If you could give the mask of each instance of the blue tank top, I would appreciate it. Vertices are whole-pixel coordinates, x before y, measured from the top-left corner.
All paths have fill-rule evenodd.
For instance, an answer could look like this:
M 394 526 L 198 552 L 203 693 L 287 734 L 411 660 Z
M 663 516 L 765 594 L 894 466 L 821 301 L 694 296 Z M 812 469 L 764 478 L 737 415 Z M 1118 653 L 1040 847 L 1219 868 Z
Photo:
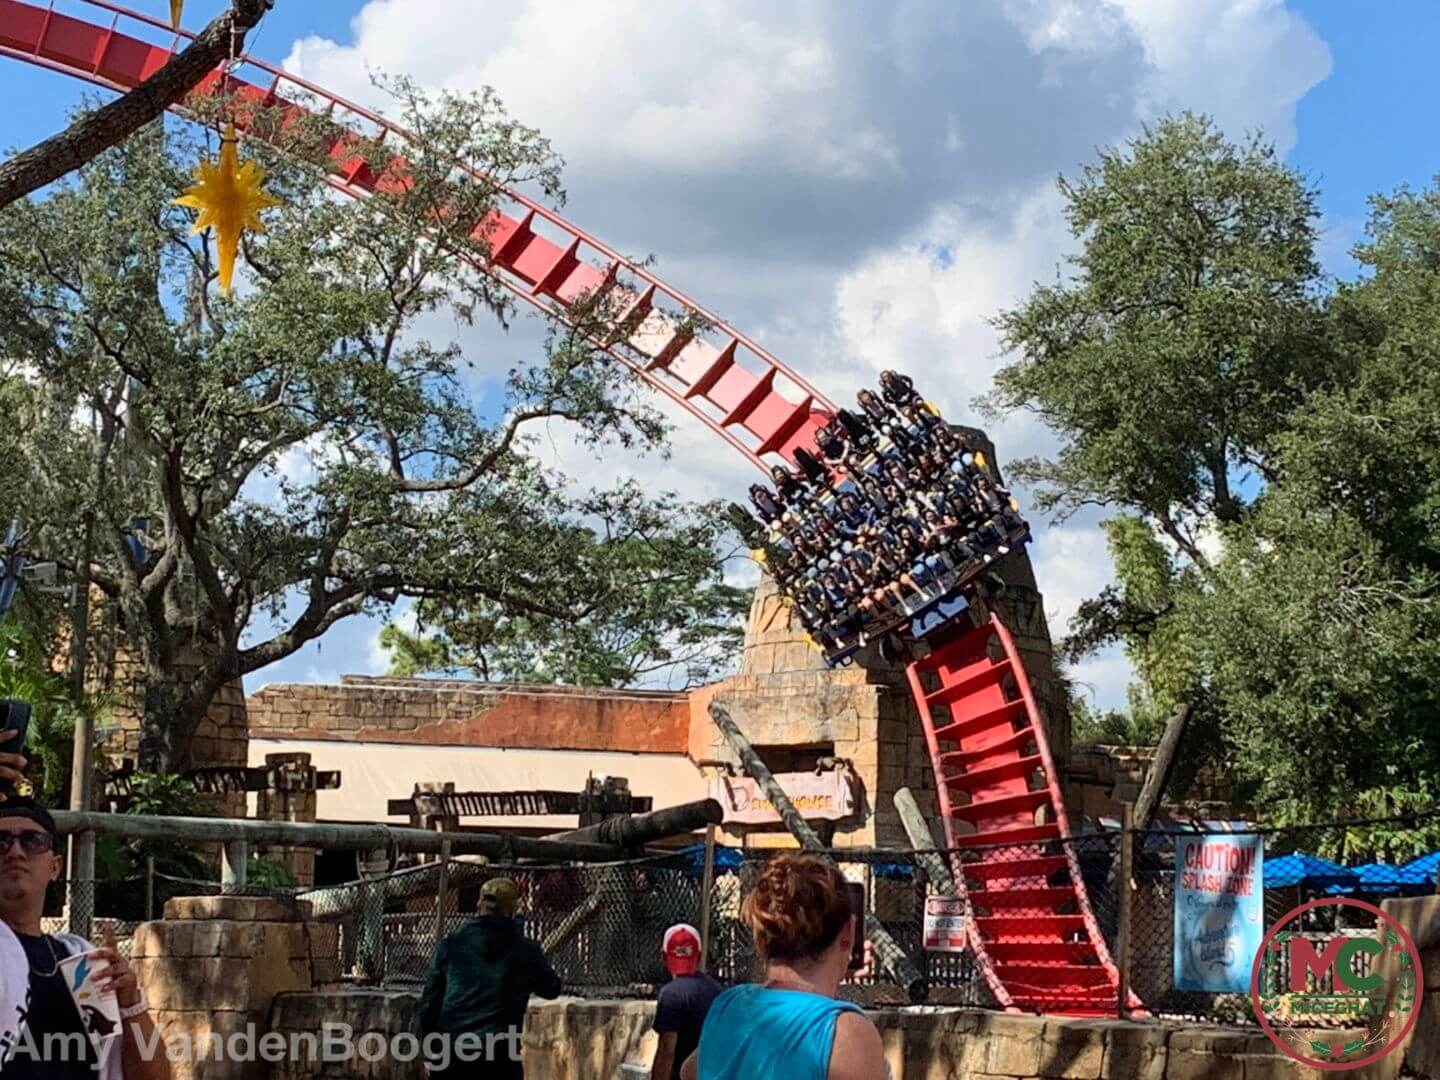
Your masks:
M 767 988 L 751 984 L 732 987 L 715 999 L 703 1027 L 698 1052 L 698 1080 L 826 1080 L 838 1016 L 844 1012 L 863 1012 L 852 1003 L 800 991 Z

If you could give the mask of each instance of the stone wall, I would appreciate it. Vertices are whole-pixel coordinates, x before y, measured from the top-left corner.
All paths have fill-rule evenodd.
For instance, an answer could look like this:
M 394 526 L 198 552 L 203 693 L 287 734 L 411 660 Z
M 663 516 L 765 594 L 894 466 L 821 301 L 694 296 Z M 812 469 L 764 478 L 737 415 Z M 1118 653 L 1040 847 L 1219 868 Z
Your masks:
M 888 1065 L 895 1080 L 1072 1078 L 1076 1080 L 1319 1080 L 1325 1073 L 1298 1067 L 1258 1030 L 1190 1025 L 1042 1017 L 966 1009 L 915 1009 L 870 1012 L 881 1032 Z M 648 1001 L 604 1002 L 564 999 L 532 1004 L 526 1020 L 523 1042 L 526 1080 L 615 1080 L 628 1063 L 628 1076 L 646 1076 L 656 1042 L 649 1030 L 654 1008 Z M 351 990 L 333 994 L 281 994 L 274 1003 L 273 1029 L 283 1033 L 313 1031 L 323 1022 L 345 1022 L 358 1032 L 396 1033 L 413 1029 L 414 995 Z M 349 1071 L 321 1063 L 289 1062 L 270 1073 L 279 1080 L 362 1075 L 382 1080 L 421 1080 L 421 1066 L 385 1060 Z
M 1356 1080 L 1395 1080 L 1402 1075 L 1428 1080 L 1440 1080 L 1440 895 L 1422 897 L 1384 900 L 1381 908 L 1411 935 L 1418 951 L 1423 982 L 1420 992 L 1420 1009 L 1414 1024 L 1399 1048 L 1380 1061 L 1358 1072 Z M 1397 961 L 1393 953 L 1387 953 L 1377 960 L 1376 970 L 1384 975 L 1389 985 L 1389 997 L 1386 1003 L 1387 1011 L 1396 1007 L 1399 990 Z
M 412 744 L 680 753 L 685 750 L 689 717 L 683 693 L 493 684 L 465 681 L 415 680 L 345 676 L 340 685 L 271 684 L 248 698 L 250 733 L 259 738 L 335 739 Z
M 311 990 L 339 982 L 337 927 L 308 920 L 308 904 L 272 898 L 223 896 L 175 898 L 166 903 L 164 920 L 139 924 L 132 939 L 131 962 L 150 1002 L 152 1014 L 165 1039 L 187 1038 L 191 1046 L 202 1047 L 215 1034 L 225 1041 L 251 1027 L 261 1035 L 268 1029 L 271 1006 L 278 993 Z M 264 1076 L 264 1062 L 190 1061 L 172 1063 L 173 1080 L 226 1080 Z
M 1120 818 L 1123 804 L 1137 799 L 1155 753 L 1155 747 L 1079 746 L 1072 748 L 1068 764 L 1062 771 L 1064 797 L 1073 828 L 1078 828 L 1080 816 L 1095 819 L 1103 817 Z M 1229 780 L 1218 767 L 1208 766 L 1201 770 L 1189 787 L 1179 798 L 1166 798 L 1161 805 L 1161 816 L 1168 814 L 1211 820 L 1234 820 L 1237 816 L 1232 807 L 1232 788 Z
M 145 680 L 142 663 L 130 653 L 117 647 L 102 655 L 92 673 L 92 684 L 107 693 L 111 701 L 106 718 L 117 727 L 106 739 L 103 750 L 115 766 L 138 763 L 138 758 Z M 248 762 L 248 722 L 246 700 L 240 680 L 223 684 L 197 727 L 190 749 L 190 767 L 246 766 Z M 244 817 L 247 810 L 244 792 L 205 796 L 214 803 L 214 812 L 223 816 Z M 182 672 L 198 670 L 199 662 L 195 660 L 178 664 Z
M 707 711 L 711 700 L 725 700 L 746 737 L 757 747 L 822 746 L 849 763 L 857 780 L 857 814 L 835 825 L 832 842 L 837 846 L 902 845 L 905 837 L 892 803 L 893 790 L 907 782 L 929 781 L 929 765 L 902 671 L 874 657 L 847 667 L 828 669 L 820 650 L 810 641 L 792 608 L 782 601 L 768 576 L 755 591 L 740 673 L 690 694 L 689 754 L 697 761 L 721 761 L 738 764 L 737 757 L 715 727 Z M 752 846 L 794 845 L 788 833 L 778 827 L 724 831 L 724 841 Z

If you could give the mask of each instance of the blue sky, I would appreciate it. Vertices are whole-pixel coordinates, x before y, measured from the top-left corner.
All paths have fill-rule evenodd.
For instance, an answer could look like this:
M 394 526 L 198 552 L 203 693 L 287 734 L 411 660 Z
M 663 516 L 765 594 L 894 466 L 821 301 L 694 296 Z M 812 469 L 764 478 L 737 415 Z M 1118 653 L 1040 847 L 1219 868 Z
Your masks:
M 841 399 L 889 365 L 912 371 L 955 418 L 975 423 L 970 404 L 1003 360 L 986 318 L 1052 273 L 1069 248 L 1052 181 L 1161 110 L 1191 108 L 1212 113 L 1231 134 L 1262 125 L 1289 160 L 1319 183 L 1327 230 L 1323 256 L 1332 273 L 1351 273 L 1347 250 L 1361 234 L 1368 194 L 1405 182 L 1422 186 L 1440 166 L 1433 43 L 1440 34 L 1440 4 L 1410 0 L 1371 5 L 1338 0 L 1000 0 L 768 4 L 765 0 L 696 0 L 658 7 L 636 0 L 575 5 L 567 0 L 519 0 L 499 8 L 458 0 L 279 0 L 251 43 L 255 52 L 349 96 L 369 99 L 368 68 L 407 73 L 433 88 L 496 87 L 517 118 L 542 128 L 567 160 L 568 217 L 624 252 L 657 255 L 659 273 L 728 317 Z M 744 466 L 712 453 L 708 434 L 680 427 L 669 461 L 583 454 L 562 428 L 547 432 L 546 455 L 584 481 L 603 483 L 624 472 L 698 498 L 732 496 L 750 481 Z M 1110 568 L 1095 517 L 1040 528 L 1032 551 L 1053 633 L 1061 633 L 1077 602 L 1106 584 Z M 0 146 L 24 145 L 54 131 L 87 88 L 52 72 L 0 62 Z M 305 681 L 376 669 L 375 620 L 356 620 L 248 682 Z M 487 326 L 462 342 L 485 374 L 501 371 L 539 346 L 538 327 L 523 323 L 507 337 Z M 1120 702 L 1129 668 L 1123 656 L 1105 654 L 1073 673 L 1101 705 Z M 1023 417 L 989 425 L 1004 459 L 1053 449 L 1053 438 Z M 193 30 L 221 8 L 219 0 L 188 0 L 186 22 Z M 164 0 L 130 0 L 160 16 Z
M 1367 198 L 1373 193 L 1390 190 L 1403 182 L 1415 187 L 1427 185 L 1440 169 L 1440 112 L 1434 106 L 1440 86 L 1433 46 L 1440 32 L 1440 6 L 1425 0 L 1389 0 L 1382 4 L 1357 4 L 1341 0 L 1302 0 L 1292 6 L 1309 21 L 1331 49 L 1333 72 L 1300 100 L 1297 111 L 1298 140 L 1288 159 L 1321 185 L 1321 205 L 1339 233 L 1357 239 L 1365 219 Z M 1327 265 L 1338 274 L 1352 273 L 1348 260 L 1335 257 L 1331 248 Z

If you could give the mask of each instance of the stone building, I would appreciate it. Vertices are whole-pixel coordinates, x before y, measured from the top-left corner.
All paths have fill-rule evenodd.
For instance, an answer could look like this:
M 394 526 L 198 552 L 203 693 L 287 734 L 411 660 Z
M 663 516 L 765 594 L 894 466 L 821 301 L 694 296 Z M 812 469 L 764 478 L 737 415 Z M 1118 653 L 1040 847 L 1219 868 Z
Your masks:
M 821 832 L 837 846 L 900 845 L 906 840 L 892 801 L 895 789 L 908 785 L 932 809 L 934 785 L 924 740 L 902 669 L 865 649 L 851 666 L 831 670 L 767 579 L 756 589 L 740 670 L 716 684 L 685 693 L 516 686 L 451 681 L 345 677 L 338 686 L 270 684 L 244 699 L 237 686 L 226 687 L 196 734 L 194 765 L 262 765 L 276 755 L 309 755 L 305 767 L 341 771 L 340 788 L 311 793 L 311 800 L 252 809 L 289 817 L 314 814 L 323 820 L 387 820 L 387 803 L 408 797 L 418 785 L 451 782 L 457 790 L 580 790 L 591 775 L 625 776 L 634 794 L 653 798 L 656 807 L 703 797 L 735 761 L 710 719 L 706 706 L 720 696 L 774 772 L 795 774 L 838 765 L 850 779 L 855 809 L 842 819 L 820 823 Z M 999 606 L 1025 664 L 1060 769 L 1071 751 L 1067 695 L 1054 666 L 1044 609 L 1027 552 L 1022 548 L 995 565 L 1007 588 Z M 135 668 L 119 650 L 110 650 L 102 682 L 135 701 Z M 113 757 L 132 757 L 138 742 L 138 715 L 121 707 L 110 747 Z M 758 845 L 790 843 L 779 824 L 726 828 L 726 841 Z M 488 822 L 542 833 L 574 823 L 554 816 Z M 993 447 L 982 432 L 966 431 L 994 461 Z M 226 796 L 226 813 L 241 813 L 236 796 Z
M 851 666 L 831 670 L 767 578 L 755 592 L 739 671 L 720 682 L 684 693 L 511 686 L 465 682 L 346 677 L 339 686 L 274 685 L 248 698 L 251 761 L 279 752 L 308 752 L 317 768 L 342 771 L 341 789 L 317 793 L 320 819 L 383 820 L 387 800 L 408 796 L 416 784 L 454 782 L 456 790 L 579 789 L 588 774 L 626 775 L 634 794 L 653 797 L 656 807 L 701 797 L 737 762 L 707 713 L 710 701 L 721 698 L 774 773 L 807 773 L 837 761 L 851 779 L 855 810 L 840 820 L 817 822 L 820 834 L 836 846 L 905 845 L 906 839 L 892 800 L 896 788 L 910 786 L 927 810 L 933 810 L 934 781 L 924 739 L 902 668 L 866 649 Z M 1008 587 L 1000 603 L 1042 710 L 1058 768 L 1069 753 L 1069 722 L 1063 685 L 1055 672 L 1043 608 L 1027 553 L 1022 549 L 996 564 Z M 777 823 L 725 827 L 723 841 L 754 846 L 794 843 Z M 567 821 L 526 818 L 494 823 L 541 832 L 565 827 Z

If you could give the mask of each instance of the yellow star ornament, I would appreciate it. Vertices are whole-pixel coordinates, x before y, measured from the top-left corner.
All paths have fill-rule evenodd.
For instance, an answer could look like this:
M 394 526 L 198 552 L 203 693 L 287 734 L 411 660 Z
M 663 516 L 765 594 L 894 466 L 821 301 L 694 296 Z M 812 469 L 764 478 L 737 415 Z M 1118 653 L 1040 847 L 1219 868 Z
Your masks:
M 266 173 L 253 162 L 239 162 L 236 136 L 232 123 L 222 138 L 219 162 L 201 161 L 195 170 L 196 183 L 172 202 L 199 211 L 191 232 L 198 233 L 213 226 L 218 249 L 220 286 L 226 294 L 230 291 L 241 234 L 246 230 L 265 233 L 258 211 L 282 204 L 283 200 L 267 194 L 263 188 Z

